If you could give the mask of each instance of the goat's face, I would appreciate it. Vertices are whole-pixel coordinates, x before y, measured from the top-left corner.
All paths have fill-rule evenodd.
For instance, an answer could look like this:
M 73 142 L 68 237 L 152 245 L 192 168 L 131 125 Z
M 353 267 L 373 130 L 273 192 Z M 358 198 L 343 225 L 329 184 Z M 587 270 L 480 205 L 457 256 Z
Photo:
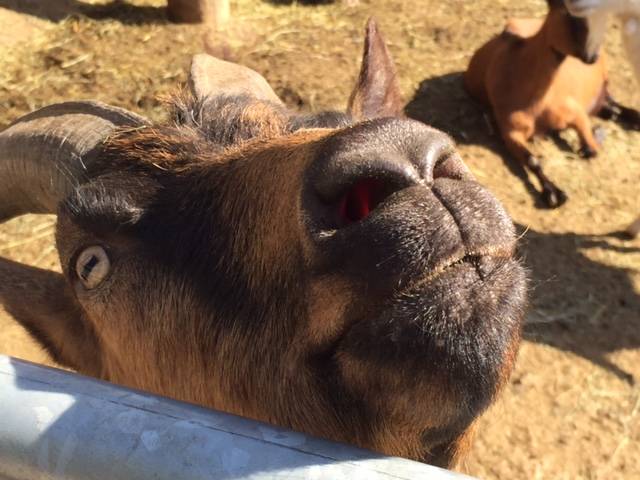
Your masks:
M 548 40 L 552 48 L 562 56 L 574 56 L 588 64 L 593 64 L 598 60 L 600 47 L 603 40 L 604 30 L 598 27 L 602 22 L 593 22 L 586 18 L 572 15 L 567 8 L 563 0 L 548 0 L 549 10 L 547 19 L 549 36 Z M 598 32 L 592 31 L 592 28 L 598 30 Z
M 446 135 L 412 120 L 374 117 L 398 112 L 400 105 L 393 67 L 375 25 L 370 23 L 363 69 L 347 115 L 332 113 L 300 117 L 258 95 L 222 96 L 184 102 L 177 109 L 178 127 L 147 127 L 118 131 L 101 147 L 99 165 L 90 168 L 90 179 L 60 203 L 57 242 L 72 304 L 63 310 L 77 312 L 77 327 L 91 337 L 91 351 L 83 356 L 64 352 L 87 347 L 47 344 L 54 355 L 77 368 L 117 382 L 382 451 L 449 466 L 460 452 L 470 427 L 508 377 L 518 345 L 525 286 L 523 268 L 513 259 L 515 238 L 512 223 L 497 201 L 474 181 Z

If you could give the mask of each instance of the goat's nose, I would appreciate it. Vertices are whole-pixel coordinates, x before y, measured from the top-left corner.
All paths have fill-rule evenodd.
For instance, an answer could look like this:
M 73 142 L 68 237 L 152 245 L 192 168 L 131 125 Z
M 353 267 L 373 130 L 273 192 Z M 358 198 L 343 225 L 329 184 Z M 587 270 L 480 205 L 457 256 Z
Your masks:
M 376 121 L 365 123 L 338 133 L 327 140 L 320 150 L 309 174 L 309 180 L 315 193 L 325 208 L 322 222 L 326 228 L 339 228 L 363 220 L 391 195 L 406 188 L 421 185 L 428 189 L 437 177 L 470 178 L 470 173 L 457 154 L 450 138 L 441 132 L 415 121 L 402 119 L 381 119 Z

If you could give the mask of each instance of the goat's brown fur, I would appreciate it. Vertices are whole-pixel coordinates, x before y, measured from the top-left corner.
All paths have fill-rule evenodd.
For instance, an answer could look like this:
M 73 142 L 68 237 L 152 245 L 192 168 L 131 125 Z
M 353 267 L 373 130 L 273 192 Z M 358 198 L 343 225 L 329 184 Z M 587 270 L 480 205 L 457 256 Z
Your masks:
M 0 259 L 0 278 L 18 278 L 15 284 L 0 283 L 0 301 L 63 364 L 101 378 L 388 453 L 449 466 L 464 453 L 474 421 L 498 393 L 512 369 L 519 338 L 526 283 L 522 268 L 513 258 L 515 237 L 512 223 L 496 200 L 472 179 L 445 135 L 414 121 L 378 117 L 402 112 L 393 65 L 375 26 L 370 24 L 363 74 L 350 103 L 350 114 L 331 112 L 300 116 L 269 100 L 231 92 L 176 101 L 173 126 L 150 126 L 120 130 L 105 141 L 99 166 L 88 172 L 90 179 L 60 203 L 56 241 L 64 273 L 40 272 Z M 392 191 L 368 217 L 346 226 L 335 215 L 342 190 L 336 181 L 354 182 L 363 177 L 387 179 Z M 103 245 L 112 263 L 109 275 L 96 289 L 84 289 L 74 267 L 78 252 L 88 245 Z

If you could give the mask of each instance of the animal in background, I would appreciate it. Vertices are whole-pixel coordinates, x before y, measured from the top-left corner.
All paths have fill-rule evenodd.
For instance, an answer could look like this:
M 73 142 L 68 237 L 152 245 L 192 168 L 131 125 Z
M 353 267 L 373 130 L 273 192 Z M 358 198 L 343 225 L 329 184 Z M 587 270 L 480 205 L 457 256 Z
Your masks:
M 570 15 L 562 0 L 548 0 L 549 11 L 545 19 L 514 19 L 509 21 L 503 32 L 481 47 L 473 56 L 464 77 L 465 88 L 473 98 L 490 107 L 507 150 L 529 171 L 537 177 L 542 189 L 541 195 L 544 205 L 551 208 L 560 207 L 568 197 L 544 172 L 540 159 L 529 149 L 528 142 L 534 135 L 569 128 L 575 129 L 581 141 L 580 153 L 587 158 L 595 156 L 601 147 L 593 132 L 590 115 L 617 120 L 635 128 L 640 128 L 640 114 L 635 110 L 622 106 L 611 97 L 607 89 L 606 57 L 588 46 L 589 26 L 587 20 Z
M 598 45 L 603 41 L 606 30 L 607 18 L 610 14 L 617 15 L 620 19 L 622 26 L 622 39 L 630 62 L 634 70 L 638 82 L 640 82 L 640 0 L 565 0 L 568 9 L 573 15 L 586 18 L 589 24 L 590 38 L 589 45 Z M 640 216 L 626 229 L 627 234 L 634 238 L 640 235 Z
M 526 296 L 526 275 L 514 252 L 516 239 L 513 224 L 498 201 L 473 179 L 448 136 L 421 123 L 401 117 L 403 107 L 394 64 L 374 20 L 368 23 L 361 71 L 346 112 L 297 113 L 286 108 L 263 77 L 253 70 L 203 54 L 194 57 L 190 78 L 191 94 L 176 99 L 170 123 L 158 126 L 133 113 L 97 102 L 71 102 L 53 105 L 24 116 L 0 134 L 0 221 L 31 212 L 57 212 L 56 242 L 63 273 L 34 268 L 0 258 L 0 303 L 60 364 L 103 379 L 374 450 L 451 467 L 467 448 L 475 420 L 489 406 L 509 377 L 517 351 Z

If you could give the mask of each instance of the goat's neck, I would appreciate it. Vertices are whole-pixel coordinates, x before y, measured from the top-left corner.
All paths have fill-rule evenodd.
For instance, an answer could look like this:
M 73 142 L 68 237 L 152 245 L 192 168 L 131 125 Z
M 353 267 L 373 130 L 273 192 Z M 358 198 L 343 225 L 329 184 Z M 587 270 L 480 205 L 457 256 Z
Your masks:
M 534 91 L 528 93 L 534 97 L 542 96 L 548 89 L 552 83 L 560 67 L 567 57 L 555 49 L 549 40 L 549 33 L 546 21 L 539 31 L 534 35 L 524 41 L 522 52 L 528 68 L 526 69 L 530 79 L 528 83 Z

